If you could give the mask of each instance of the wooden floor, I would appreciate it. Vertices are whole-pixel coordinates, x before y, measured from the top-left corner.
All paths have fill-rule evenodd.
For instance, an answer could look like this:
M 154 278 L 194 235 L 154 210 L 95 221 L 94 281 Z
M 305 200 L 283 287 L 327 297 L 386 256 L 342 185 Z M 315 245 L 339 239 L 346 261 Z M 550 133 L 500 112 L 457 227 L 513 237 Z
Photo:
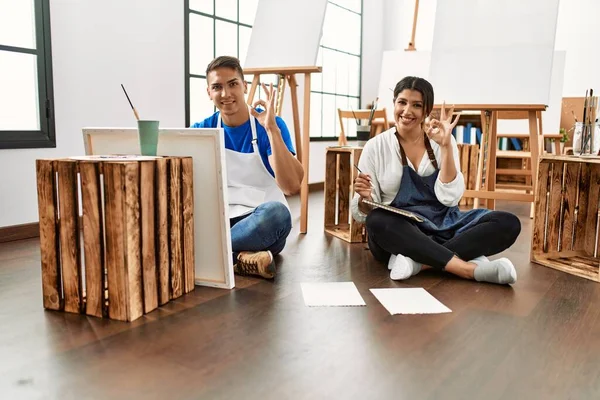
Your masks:
M 231 291 L 199 287 L 194 292 L 130 324 L 42 310 L 38 240 L 0 244 L 0 399 L 429 399 L 600 399 L 600 284 L 529 263 L 530 231 L 529 208 L 522 204 L 499 203 L 499 208 L 519 213 L 524 227 L 517 244 L 505 254 L 515 262 L 520 280 L 512 287 L 475 283 L 428 271 L 400 284 L 389 279 L 387 268 L 375 262 L 364 244 L 351 245 L 323 234 L 322 192 L 312 194 L 308 235 L 298 235 L 299 220 L 279 261 L 278 276 L 274 282 L 238 277 L 238 288 Z M 369 288 L 424 287 L 454 312 L 436 315 L 391 316 L 370 293 Z M 304 306 L 300 282 L 354 281 L 368 306 L 364 307 L 334 308 L 309 308 Z M 297 216 L 298 202 L 291 203 Z

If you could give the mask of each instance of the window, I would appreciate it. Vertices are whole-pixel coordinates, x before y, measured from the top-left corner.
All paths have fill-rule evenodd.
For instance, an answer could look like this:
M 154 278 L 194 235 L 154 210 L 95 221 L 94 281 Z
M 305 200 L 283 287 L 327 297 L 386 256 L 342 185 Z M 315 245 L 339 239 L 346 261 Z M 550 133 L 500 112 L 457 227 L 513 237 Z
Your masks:
M 0 0 L 0 149 L 56 147 L 54 127 L 53 106 L 49 5 L 49 0 Z
M 254 18 L 259 0 L 186 0 L 185 15 L 186 46 L 186 127 L 194 122 L 202 120 L 215 111 L 214 106 L 206 92 L 206 79 L 205 70 L 210 61 L 218 55 L 229 55 L 238 57 L 243 65 L 250 38 Z
M 311 75 L 311 140 L 336 140 L 340 130 L 337 115 L 337 109 L 359 108 L 360 102 L 362 15 L 362 0 L 333 0 L 328 3 L 318 55 L 317 64 L 323 67 L 323 73 Z M 244 65 L 258 0 L 186 0 L 186 119 L 187 126 L 196 121 L 200 121 L 216 110 L 206 93 L 206 83 L 205 68 L 212 59 L 218 55 L 236 55 Z M 277 83 L 277 76 L 262 75 L 261 80 L 265 83 Z M 350 137 L 355 136 L 355 129 L 351 126 L 344 126 Z M 246 76 L 246 80 L 251 81 L 252 76 Z
M 339 136 L 340 130 L 337 109 L 359 109 L 361 100 L 360 93 L 361 70 L 362 4 L 362 0 L 333 0 L 328 3 L 323 29 L 323 34 L 318 54 L 317 65 L 321 65 L 323 69 L 322 74 L 314 74 L 311 81 L 311 125 L 310 130 L 311 140 L 334 140 Z M 356 136 L 355 125 L 349 124 L 350 120 L 346 120 L 344 129 L 348 137 Z

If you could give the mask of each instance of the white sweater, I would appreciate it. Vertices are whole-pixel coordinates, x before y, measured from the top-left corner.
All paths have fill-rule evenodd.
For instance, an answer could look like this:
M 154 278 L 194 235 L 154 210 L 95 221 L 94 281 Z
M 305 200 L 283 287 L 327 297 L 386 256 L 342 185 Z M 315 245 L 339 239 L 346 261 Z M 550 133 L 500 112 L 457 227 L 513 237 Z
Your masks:
M 367 142 L 363 149 L 358 166 L 364 174 L 370 175 L 373 186 L 372 193 L 373 201 L 389 205 L 395 197 L 399 189 L 403 172 L 399 144 L 395 134 L 395 127 L 374 137 Z M 460 163 L 456 141 L 452 136 L 452 146 L 457 175 L 454 180 L 448 183 L 442 183 L 438 178 L 435 183 L 434 190 L 437 198 L 443 205 L 450 206 L 457 206 L 465 190 L 464 178 L 460 168 Z M 416 170 L 419 176 L 429 176 L 435 172 L 435 168 L 429 158 L 426 150 L 417 169 L 408 161 L 410 167 Z M 359 222 L 365 222 L 366 215 L 359 210 L 358 205 L 359 196 L 356 192 L 351 202 L 351 212 L 354 219 Z M 442 166 L 441 149 L 438 144 L 430 140 L 438 166 Z

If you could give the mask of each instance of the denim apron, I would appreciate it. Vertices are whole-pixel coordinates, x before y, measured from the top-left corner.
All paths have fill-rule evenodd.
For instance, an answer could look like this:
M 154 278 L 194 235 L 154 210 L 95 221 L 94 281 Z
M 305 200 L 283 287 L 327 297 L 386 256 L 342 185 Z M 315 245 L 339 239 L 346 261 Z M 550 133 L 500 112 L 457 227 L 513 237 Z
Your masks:
M 424 140 L 429 158 L 436 171 L 430 176 L 419 176 L 416 171 L 409 166 L 406 155 L 400 141 L 399 133 L 395 132 L 398 140 L 403 168 L 403 172 L 399 190 L 390 205 L 419 215 L 425 221 L 415 224 L 419 229 L 438 243 L 443 243 L 475 225 L 481 217 L 491 210 L 485 209 L 475 209 L 464 212 L 460 211 L 458 206 L 449 207 L 439 202 L 434 191 L 434 186 L 439 174 L 439 168 L 429 140 L 425 134 Z

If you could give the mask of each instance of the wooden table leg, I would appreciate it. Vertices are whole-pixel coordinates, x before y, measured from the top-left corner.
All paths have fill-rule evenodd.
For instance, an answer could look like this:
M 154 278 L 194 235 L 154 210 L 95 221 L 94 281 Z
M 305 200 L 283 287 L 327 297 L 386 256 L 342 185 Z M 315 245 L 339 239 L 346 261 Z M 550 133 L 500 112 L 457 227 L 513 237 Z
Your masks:
M 494 192 L 496 187 L 496 171 L 498 142 L 497 137 L 497 120 L 498 112 L 494 111 L 491 116 L 488 145 L 487 171 L 486 178 L 486 190 Z M 487 204 L 487 208 L 491 210 L 495 210 L 495 199 L 488 199 Z
M 541 113 L 538 114 L 536 111 L 529 111 L 529 123 L 531 162 L 531 173 L 532 193 L 536 193 L 538 164 L 539 157 L 540 151 L 539 152 L 538 131 L 538 124 L 537 117 L 541 118 Z M 530 216 L 532 219 L 534 211 L 534 204 L 532 201 Z

